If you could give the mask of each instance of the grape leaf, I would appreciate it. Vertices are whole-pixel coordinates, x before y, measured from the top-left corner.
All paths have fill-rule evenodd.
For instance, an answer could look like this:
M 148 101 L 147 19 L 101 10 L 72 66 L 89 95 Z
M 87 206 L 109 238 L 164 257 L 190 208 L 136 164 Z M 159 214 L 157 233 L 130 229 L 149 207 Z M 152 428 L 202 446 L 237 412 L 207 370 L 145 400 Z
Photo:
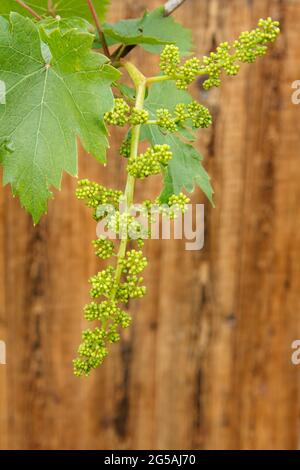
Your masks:
M 146 109 L 148 110 L 152 118 L 155 118 L 156 113 L 157 109 L 162 108 L 167 108 L 170 112 L 174 111 L 176 104 L 181 103 L 188 104 L 193 101 L 192 97 L 187 91 L 178 89 L 174 81 L 169 80 L 152 84 L 149 91 L 145 104 Z
M 160 198 L 160 203 L 166 203 L 171 195 L 177 195 L 184 189 L 189 192 L 193 192 L 195 185 L 199 186 L 204 193 L 213 205 L 213 190 L 210 182 L 210 178 L 206 171 L 202 165 L 203 158 L 193 146 L 184 142 L 177 135 L 164 135 L 156 125 L 144 125 L 142 131 L 142 138 L 149 141 L 151 145 L 162 144 L 167 144 L 170 146 L 173 156 L 165 172 L 164 176 L 163 189 Z
M 2 163 L 5 157 L 6 157 L 11 154 L 14 150 L 14 149 L 13 145 L 9 139 L 5 138 L 0 138 L 0 163 Z
M 88 6 L 86 0 L 52 0 L 53 8 L 53 12 L 49 12 L 48 7 L 48 0 L 28 0 L 26 3 L 40 15 L 48 15 L 53 14 L 53 16 L 58 15 L 62 17 L 66 17 L 73 16 L 82 17 L 91 21 L 92 20 L 92 16 Z M 14 0 L 1 0 L 0 9 L 0 15 L 7 15 L 12 11 L 28 16 L 31 15 Z M 98 14 L 99 18 L 103 21 L 106 15 L 106 13 L 110 0 L 94 0 L 94 5 Z
M 170 112 L 174 112 L 176 105 L 179 103 L 190 104 L 193 100 L 192 96 L 186 91 L 178 89 L 174 81 L 166 81 L 164 82 L 159 82 L 152 85 L 150 89 L 146 100 L 145 101 L 145 108 L 149 113 L 150 119 L 155 120 L 156 118 L 156 113 L 158 109 L 165 108 L 169 110 Z M 179 129 L 180 134 L 186 138 L 191 141 L 195 140 L 194 134 L 192 130 L 182 126 Z M 192 127 L 192 122 L 188 119 L 185 126 Z
M 148 36 L 157 35 L 160 40 L 164 40 L 166 42 L 172 42 L 178 47 L 182 56 L 189 55 L 193 47 L 191 30 L 184 27 L 171 16 L 165 17 L 164 14 L 164 7 L 159 7 L 148 14 L 144 27 L 144 34 Z M 162 46 L 146 44 L 142 47 L 147 51 L 158 55 L 162 50 Z
M 134 19 L 122 20 L 114 24 L 104 24 L 103 29 L 106 37 L 108 37 L 108 42 L 110 45 L 120 43 L 127 45 L 144 44 L 166 44 L 166 41 L 152 36 L 148 36 L 143 32 L 144 26 L 144 19 L 146 16 L 141 19 Z M 171 41 L 167 41 L 167 43 L 171 43 Z
M 183 141 L 182 137 L 191 141 L 195 140 L 194 136 L 189 129 L 181 128 L 177 135 L 163 133 L 159 127 L 155 125 L 144 125 L 142 129 L 142 138 L 146 139 L 153 145 L 167 143 L 171 148 L 173 157 L 169 164 L 164 176 L 164 184 L 162 193 L 160 197 L 161 202 L 165 203 L 172 194 L 178 195 L 183 189 L 192 192 L 196 183 L 199 186 L 213 205 L 213 190 L 210 183 L 210 178 L 202 165 L 203 158 L 193 146 Z M 183 103 L 187 104 L 194 100 L 192 96 L 186 91 L 178 89 L 173 81 L 166 81 L 153 84 L 145 101 L 145 107 L 148 111 L 151 119 L 156 119 L 156 111 L 160 108 L 168 108 L 172 113 L 177 103 Z
M 165 108 L 172 112 L 174 112 L 176 105 L 180 103 L 188 104 L 192 102 L 193 98 L 187 91 L 178 89 L 174 81 L 166 81 L 164 82 L 159 82 L 152 85 L 150 89 L 146 100 L 145 101 L 145 108 L 148 110 L 150 119 L 155 120 L 157 111 L 158 109 Z M 196 141 L 195 132 L 192 126 L 192 120 L 188 119 L 184 126 L 179 126 L 179 132 L 181 136 L 191 142 Z
M 114 84 L 123 97 L 127 99 L 129 101 L 135 102 L 136 98 L 136 90 L 133 88 L 128 86 L 128 85 L 121 83 L 117 82 L 119 83 Z
M 0 78 L 6 85 L 6 104 L 0 104 L 0 137 L 9 140 L 14 149 L 13 153 L 3 157 L 4 175 L 4 184 L 10 183 L 14 194 L 20 196 L 21 204 L 31 213 L 35 224 L 46 210 L 47 201 L 51 194 L 49 186 L 60 188 L 63 169 L 72 175 L 77 175 L 77 150 L 76 137 L 79 136 L 85 149 L 104 163 L 107 146 L 107 132 L 101 118 L 105 112 L 113 107 L 113 97 L 110 85 L 119 77 L 119 72 L 105 63 L 107 59 L 103 55 L 92 52 L 93 35 L 72 30 L 63 35 L 58 29 L 48 34 L 43 32 L 43 42 L 41 42 L 38 28 L 34 22 L 16 13 L 11 13 L 9 22 L 0 17 Z
M 65 33 L 71 29 L 75 29 L 78 31 L 84 32 L 95 33 L 95 28 L 93 25 L 83 18 L 76 17 L 60 18 L 47 17 L 39 22 L 38 26 L 48 33 L 49 33 L 55 29 L 60 29 L 61 33 Z
M 192 48 L 191 32 L 175 21 L 171 16 L 164 17 L 164 7 L 160 7 L 149 13 L 145 13 L 143 17 L 138 19 L 134 19 L 122 20 L 113 24 L 104 24 L 103 29 L 109 43 L 121 43 L 127 45 L 132 45 L 139 44 L 147 51 L 153 53 L 160 53 L 164 44 L 175 44 L 179 47 L 180 51 L 183 56 L 189 54 Z

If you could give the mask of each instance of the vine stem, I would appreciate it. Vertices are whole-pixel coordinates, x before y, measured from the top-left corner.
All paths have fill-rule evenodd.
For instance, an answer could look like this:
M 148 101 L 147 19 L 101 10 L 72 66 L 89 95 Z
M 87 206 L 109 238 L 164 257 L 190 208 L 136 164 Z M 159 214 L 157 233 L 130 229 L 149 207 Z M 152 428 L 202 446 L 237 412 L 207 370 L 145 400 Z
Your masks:
M 147 79 L 147 83 L 148 85 L 159 82 L 171 80 L 172 78 L 166 75 L 161 75 L 157 76 L 150 77 Z
M 17 3 L 22 7 L 25 9 L 33 16 L 39 21 L 42 20 L 42 17 L 34 10 L 24 2 L 21 0 L 16 0 L 16 4 Z
M 55 17 L 56 15 L 55 6 L 54 8 L 53 0 L 48 0 L 48 11 L 51 16 Z
M 123 64 L 135 86 L 136 94 L 135 108 L 139 110 L 143 110 L 146 91 L 146 87 L 147 81 L 145 76 L 130 62 L 126 62 Z M 115 276 L 116 286 L 119 284 L 122 272 L 122 260 L 125 256 L 128 242 L 127 229 L 126 231 L 126 237 L 121 239 L 117 256 L 118 259 L 116 269 Z M 128 173 L 125 190 L 125 208 L 126 212 L 129 210 L 133 203 L 134 196 L 135 178 Z M 140 136 L 141 125 L 137 125 L 132 127 L 130 158 L 137 158 Z M 117 286 L 112 293 L 112 300 L 115 299 Z
M 95 8 L 92 0 L 87 0 L 87 3 L 93 17 L 99 36 L 103 49 L 105 55 L 109 58 L 111 57 L 109 49 L 104 35 L 97 12 Z

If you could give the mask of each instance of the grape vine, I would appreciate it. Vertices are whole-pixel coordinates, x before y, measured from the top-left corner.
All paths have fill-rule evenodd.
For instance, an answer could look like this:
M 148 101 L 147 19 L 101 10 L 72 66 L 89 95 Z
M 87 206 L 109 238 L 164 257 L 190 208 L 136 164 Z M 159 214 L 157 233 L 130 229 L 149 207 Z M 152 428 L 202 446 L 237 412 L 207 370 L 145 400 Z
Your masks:
M 4 183 L 10 183 L 14 194 L 20 196 L 21 204 L 31 213 L 35 224 L 46 210 L 50 184 L 59 189 L 63 170 L 77 175 L 76 139 L 79 135 L 85 149 L 101 162 L 105 164 L 108 144 L 107 126 L 120 126 L 126 130 L 119 154 L 127 160 L 127 179 L 124 191 L 104 187 L 98 183 L 84 179 L 79 181 L 76 196 L 92 209 L 95 222 L 104 222 L 105 229 L 115 235 L 114 240 L 103 233 L 92 243 L 96 256 L 106 263 L 112 261 L 89 280 L 91 301 L 84 308 L 84 319 L 98 325 L 84 330 L 77 357 L 74 361 L 74 372 L 76 376 L 88 375 L 104 361 L 110 344 L 119 341 L 121 329 L 130 326 L 132 316 L 124 309 L 129 300 L 141 298 L 147 293 L 142 274 L 148 263 L 142 251 L 144 240 L 150 237 L 154 207 L 172 219 L 185 212 L 190 199 L 185 193 L 191 192 L 197 184 L 212 202 L 213 190 L 208 176 L 202 165 L 202 157 L 192 145 L 194 132 L 198 129 L 208 128 L 212 123 L 212 116 L 206 107 L 192 98 L 186 89 L 200 76 L 204 77 L 203 87 L 207 90 L 220 86 L 223 73 L 229 76 L 237 75 L 243 63 L 252 63 L 267 52 L 267 46 L 275 41 L 280 31 L 278 22 L 269 18 L 259 20 L 257 28 L 252 31 L 243 32 L 233 44 L 222 42 L 216 50 L 203 58 L 189 57 L 192 44 L 190 32 L 174 21 L 170 15 L 183 1 L 168 1 L 165 8 L 159 8 L 135 20 L 123 20 L 114 24 L 102 23 L 108 1 L 95 7 L 91 0 L 73 0 L 67 13 L 51 2 L 34 0 L 28 5 L 20 0 L 5 3 L 0 9 L 0 78 L 7 88 L 5 104 L 0 106 L 0 161 L 4 168 Z M 154 201 L 146 200 L 140 205 L 147 221 L 146 227 L 132 213 L 136 180 L 142 180 L 157 174 L 162 174 L 163 184 L 162 192 Z M 160 56 L 160 73 L 148 78 L 126 57 L 137 46 Z M 132 82 L 132 88 L 125 85 L 121 78 L 127 74 Z M 147 141 L 148 146 L 144 152 L 139 151 L 141 141 Z

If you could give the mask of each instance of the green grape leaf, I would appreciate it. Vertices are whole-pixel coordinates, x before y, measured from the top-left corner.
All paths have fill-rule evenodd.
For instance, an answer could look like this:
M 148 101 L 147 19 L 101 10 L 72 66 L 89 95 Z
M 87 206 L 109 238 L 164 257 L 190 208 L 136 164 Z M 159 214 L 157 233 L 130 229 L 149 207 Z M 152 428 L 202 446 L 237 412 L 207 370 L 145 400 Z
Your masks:
M 58 15 L 62 17 L 66 17 L 75 16 L 84 18 L 88 20 L 92 21 L 92 16 L 88 6 L 86 0 L 52 0 L 53 9 L 49 8 L 49 0 L 28 0 L 26 3 L 38 13 L 42 16 L 46 16 L 50 15 L 54 16 Z M 0 15 L 7 15 L 12 11 L 28 16 L 30 14 L 14 0 L 1 0 L 0 9 Z M 94 0 L 93 2 L 99 17 L 102 21 L 105 19 L 106 14 L 110 1 L 111 0 Z
M 86 151 L 94 155 L 99 161 L 104 162 L 108 145 L 107 132 L 102 119 L 103 114 L 113 106 L 113 96 L 110 85 L 119 77 L 119 71 L 106 64 L 106 56 L 92 52 L 93 35 L 72 30 L 63 35 L 59 30 L 42 34 L 33 21 L 16 13 L 11 13 L 9 22 L 0 17 L 0 80 L 6 84 L 6 104 L 0 104 L 0 136 L 10 142 L 14 149 L 12 154 L 3 158 L 4 176 L 4 184 L 11 183 L 13 194 L 20 196 L 21 204 L 31 213 L 35 224 L 46 210 L 48 200 L 51 195 L 49 186 L 60 187 L 63 170 L 72 175 L 77 175 L 77 137 L 79 137 Z M 44 36 L 42 43 L 39 32 Z
M 139 44 L 147 51 L 153 53 L 160 53 L 164 45 L 172 43 L 178 46 L 182 55 L 184 56 L 189 54 L 192 48 L 192 44 L 191 31 L 185 28 L 174 20 L 171 16 L 164 17 L 164 7 L 160 7 L 149 13 L 145 13 L 143 17 L 138 19 L 133 19 L 123 20 L 113 24 L 104 24 L 103 29 L 109 43 L 121 43 L 127 45 L 132 45 Z
M 177 195 L 185 188 L 189 193 L 193 191 L 195 184 L 199 186 L 213 205 L 213 189 L 212 189 L 209 176 L 202 165 L 203 158 L 192 145 L 183 141 L 182 139 L 194 141 L 195 137 L 193 132 L 186 128 L 181 128 L 177 135 L 163 133 L 159 127 L 155 125 L 144 125 L 142 128 L 142 137 L 147 140 L 153 145 L 166 143 L 170 146 L 173 156 L 164 175 L 164 184 L 162 193 L 160 199 L 162 203 L 167 202 L 169 197 L 174 194 Z M 145 109 L 147 109 L 151 120 L 156 118 L 156 113 L 159 108 L 166 108 L 173 113 L 176 104 L 181 103 L 188 104 L 193 101 L 192 96 L 186 91 L 178 89 L 173 81 L 157 82 L 152 85 L 145 101 Z
M 41 28 L 46 32 L 49 33 L 56 29 L 60 29 L 61 33 L 65 33 L 71 29 L 75 29 L 81 32 L 88 32 L 92 34 L 95 33 L 95 28 L 93 25 L 83 18 L 75 17 L 63 18 L 59 18 L 47 17 L 39 22 L 38 25 Z
M 165 81 L 156 83 L 151 86 L 146 100 L 145 101 L 145 108 L 148 110 L 150 119 L 155 121 L 157 110 L 163 108 L 167 109 L 172 113 L 173 113 L 177 104 L 180 103 L 188 104 L 192 102 L 193 98 L 187 91 L 178 89 L 174 81 Z M 182 137 L 191 142 L 196 141 L 195 132 L 193 128 L 191 119 L 188 119 L 184 126 L 180 126 L 178 131 Z
M 2 163 L 5 157 L 9 156 L 14 151 L 14 147 L 11 141 L 7 138 L 0 138 L 0 163 Z
M 165 172 L 164 176 L 163 189 L 160 198 L 160 203 L 166 203 L 171 195 L 177 195 L 183 190 L 193 192 L 195 185 L 199 186 L 204 193 L 213 205 L 213 190 L 210 182 L 210 178 L 206 171 L 202 165 L 203 158 L 193 146 L 182 141 L 178 136 L 172 135 L 163 135 L 157 126 L 148 125 L 143 127 L 142 132 L 142 138 L 148 140 L 152 145 L 161 144 L 167 144 L 170 146 L 173 156 Z
M 168 44 L 172 43 L 169 41 L 159 40 L 161 39 L 151 36 L 147 36 L 143 31 L 143 27 L 144 19 L 130 19 L 126 20 L 122 20 L 114 24 L 106 24 L 102 27 L 105 34 L 108 38 L 108 43 L 111 44 L 121 43 L 127 45 L 134 45 L 139 44 L 143 45 L 148 44 Z
M 173 112 L 178 103 L 190 104 L 193 100 L 192 96 L 186 91 L 178 89 L 174 81 L 169 80 L 155 83 L 150 87 L 149 92 L 147 98 L 145 102 L 145 107 L 149 112 L 152 118 L 155 118 L 156 112 L 159 108 L 166 108 L 170 111 Z
M 178 46 L 181 54 L 183 56 L 189 55 L 193 48 L 192 37 L 191 30 L 184 27 L 171 16 L 165 17 L 164 14 L 164 7 L 159 7 L 148 14 L 144 27 L 144 34 L 148 36 L 157 35 L 160 40 L 164 40 L 166 43 L 171 42 Z M 151 53 L 158 54 L 162 51 L 163 47 L 158 45 L 145 44 L 143 47 L 147 51 Z
M 130 101 L 135 102 L 136 98 L 136 90 L 133 88 L 128 86 L 128 85 L 121 83 L 117 83 L 115 84 L 114 84 L 123 97 Z
M 158 109 L 165 108 L 169 110 L 170 112 L 174 112 L 175 108 L 178 103 L 182 103 L 187 104 L 191 103 L 193 100 L 192 96 L 185 90 L 179 90 L 176 86 L 174 81 L 164 81 L 153 84 L 150 88 L 148 95 L 145 101 L 145 108 L 149 113 L 150 119 L 155 120 L 156 118 L 156 114 Z M 180 134 L 188 140 L 193 141 L 195 140 L 195 136 L 193 135 L 193 131 L 184 127 L 180 127 L 179 130 Z M 186 124 L 188 126 L 192 123 L 188 120 Z

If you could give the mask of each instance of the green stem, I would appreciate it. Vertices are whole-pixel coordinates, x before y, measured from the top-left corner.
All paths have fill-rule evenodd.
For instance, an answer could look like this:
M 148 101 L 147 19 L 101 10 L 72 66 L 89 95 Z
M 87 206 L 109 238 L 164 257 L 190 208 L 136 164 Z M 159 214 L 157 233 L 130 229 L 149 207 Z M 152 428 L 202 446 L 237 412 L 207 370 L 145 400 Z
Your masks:
M 181 78 L 181 77 L 179 74 L 178 77 L 174 78 L 167 75 L 157 75 L 159 76 L 148 77 L 146 81 L 147 85 L 149 85 L 160 82 L 167 81 L 176 80 L 177 78 Z M 205 70 L 201 70 L 198 75 L 204 75 L 208 72 Z M 185 77 L 183 76 L 182 76 L 183 79 Z
M 92 0 L 87 0 L 87 3 L 92 15 L 98 32 L 99 38 L 101 42 L 104 54 L 109 58 L 110 58 L 110 53 L 106 40 L 105 36 L 102 30 L 101 24 L 94 5 Z
M 146 79 L 142 73 L 132 64 L 127 61 L 124 65 L 135 86 L 136 92 L 135 108 L 139 110 L 143 110 L 146 90 Z M 128 239 L 126 232 L 126 237 L 121 239 L 117 257 L 118 258 L 115 275 L 116 286 L 112 294 L 112 300 L 115 299 L 117 287 L 120 281 L 122 273 L 122 260 L 126 254 Z M 125 191 L 125 211 L 127 212 L 133 204 L 135 182 L 135 178 L 128 173 Z M 132 126 L 131 141 L 131 145 L 130 158 L 137 158 L 140 136 L 141 125 Z
M 16 4 L 17 3 L 26 10 L 39 21 L 43 19 L 42 18 L 34 9 L 29 6 L 24 2 L 21 0 L 16 0 Z
M 168 81 L 173 80 L 172 78 L 166 75 L 158 75 L 160 76 L 155 76 L 147 78 L 147 84 L 149 85 L 155 83 L 164 81 Z

